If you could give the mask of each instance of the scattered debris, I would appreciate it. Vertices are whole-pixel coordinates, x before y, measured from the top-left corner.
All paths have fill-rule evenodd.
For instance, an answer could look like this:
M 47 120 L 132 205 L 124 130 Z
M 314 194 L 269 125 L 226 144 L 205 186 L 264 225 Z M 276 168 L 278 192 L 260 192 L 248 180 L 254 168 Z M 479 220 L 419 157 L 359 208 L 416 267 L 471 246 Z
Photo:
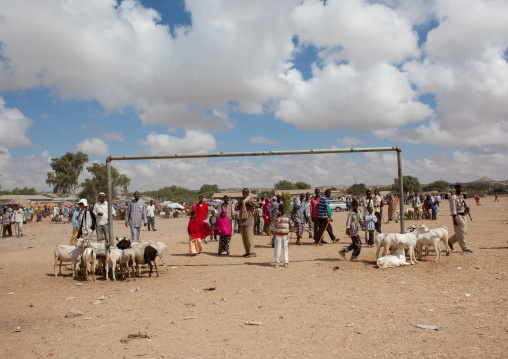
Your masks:
M 466 292 L 465 296 L 468 297 L 472 296 L 470 295 L 472 294 L 467 294 Z
M 458 270 L 459 270 L 463 269 L 460 267 L 455 268 Z
M 83 286 L 83 284 L 81 283 L 77 283 L 74 285 L 79 286 Z
M 101 304 L 101 301 L 100 300 L 96 300 L 91 303 L 95 305 Z
M 130 334 L 125 338 L 120 339 L 121 343 L 126 343 L 134 339 L 143 338 L 151 339 L 149 338 L 151 337 L 147 334 L 146 333 L 144 334 L 140 332 L 135 334 Z
M 77 299 L 77 297 L 69 297 L 64 300 L 70 300 Z
M 87 320 L 92 320 L 92 318 L 90 317 L 85 317 L 82 319 Z
M 64 317 L 68 318 L 72 318 L 77 317 L 83 315 L 83 312 L 72 309 L 64 315 L 66 316 Z
M 227 301 L 227 299 L 223 297 L 220 299 L 223 301 Z
M 353 327 L 354 325 L 354 323 L 349 323 L 351 324 L 347 324 L 346 327 Z
M 479 266 L 474 267 L 477 269 L 481 269 L 481 267 Z
M 196 306 L 194 305 L 196 304 L 191 303 L 184 303 L 184 307 L 189 308 Z
M 175 269 L 178 267 L 174 266 L 170 268 Z
M 197 319 L 197 317 L 184 317 L 183 320 Z
M 336 271 L 340 269 L 339 266 L 337 266 L 333 268 L 333 271 Z
M 136 287 L 138 288 L 131 289 L 130 292 L 135 292 L 140 290 L 140 287 Z
M 13 295 L 16 293 L 14 292 L 9 292 L 8 295 Z
M 422 329 L 425 329 L 438 331 L 441 329 L 438 326 L 432 325 L 419 324 L 415 325 L 415 326 Z
M 21 329 L 19 325 L 16 329 L 9 330 L 5 333 L 7 334 L 9 334 L 21 332 L 23 331 Z
M 205 291 L 213 291 L 217 289 L 214 287 L 211 287 L 203 289 Z
M 249 321 L 244 323 L 247 325 L 262 325 L 263 323 L 258 321 L 252 320 Z

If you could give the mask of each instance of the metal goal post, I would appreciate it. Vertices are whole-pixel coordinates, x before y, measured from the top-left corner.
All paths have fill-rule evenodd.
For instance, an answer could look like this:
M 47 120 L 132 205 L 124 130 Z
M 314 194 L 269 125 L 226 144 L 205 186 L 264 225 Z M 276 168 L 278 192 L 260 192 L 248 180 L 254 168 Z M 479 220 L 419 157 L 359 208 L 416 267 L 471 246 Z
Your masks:
M 183 159 L 206 158 L 235 157 L 270 156 L 299 155 L 311 155 L 326 154 L 349 153 L 374 152 L 387 152 L 392 151 L 397 152 L 397 161 L 399 189 L 400 226 L 401 233 L 405 232 L 404 207 L 404 199 L 402 169 L 402 158 L 401 153 L 402 151 L 400 147 L 377 147 L 373 148 L 360 148 L 338 149 L 321 149 L 282 151 L 251 152 L 215 153 L 161 155 L 149 156 L 124 156 L 120 157 L 110 156 L 106 158 L 107 195 L 108 205 L 109 239 L 111 244 L 114 237 L 113 227 L 112 196 L 111 162 L 116 161 L 146 160 L 167 159 Z

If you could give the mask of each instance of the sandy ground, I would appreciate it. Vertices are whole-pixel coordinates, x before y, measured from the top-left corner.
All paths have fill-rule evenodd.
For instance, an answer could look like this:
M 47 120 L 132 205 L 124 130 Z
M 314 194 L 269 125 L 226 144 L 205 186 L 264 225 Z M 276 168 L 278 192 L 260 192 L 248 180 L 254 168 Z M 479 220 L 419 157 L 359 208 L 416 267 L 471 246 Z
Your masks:
M 56 244 L 67 244 L 71 229 L 69 224 L 31 223 L 24 227 L 24 238 L 0 239 L 0 358 L 52 358 L 162 358 L 246 358 L 381 357 L 508 358 L 508 295 L 507 276 L 508 262 L 507 225 L 508 201 L 506 197 L 495 203 L 490 196 L 478 207 L 469 199 L 474 222 L 468 222 L 468 242 L 474 255 L 461 255 L 457 245 L 452 255 L 435 264 L 433 251 L 415 266 L 381 270 L 374 267 L 375 248 L 363 247 L 358 263 L 340 260 L 337 252 L 351 241 L 344 236 L 346 213 L 334 213 L 334 230 L 341 238 L 340 243 L 314 247 L 305 235 L 305 246 L 290 246 L 290 268 L 273 268 L 273 250 L 266 235 L 256 237 L 257 258 L 245 259 L 240 235 L 233 235 L 230 257 L 216 255 L 218 243 L 204 244 L 204 252 L 196 258 L 188 256 L 187 218 L 156 220 L 157 232 L 142 231 L 141 240 L 157 240 L 167 244 L 168 273 L 148 279 L 146 269 L 137 280 L 108 282 L 100 278 L 95 282 L 72 280 L 69 267 L 63 269 L 64 277 L 54 277 L 53 252 Z M 430 229 L 442 224 L 452 228 L 448 200 L 441 205 L 441 215 L 436 222 L 423 221 Z M 138 338 L 123 344 L 120 339 L 137 332 L 148 333 L 151 338 Z M 115 235 L 130 235 L 122 222 L 115 221 Z M 440 327 L 439 331 L 416 328 L 415 324 L 432 324 Z M 65 314 L 72 309 L 82 311 L 85 315 L 66 319 Z M 397 232 L 398 224 L 383 225 L 384 232 Z M 96 304 L 91 304 L 103 295 L 112 296 Z M 262 325 L 245 325 L 250 320 L 259 321 Z M 217 290 L 204 291 L 212 286 Z

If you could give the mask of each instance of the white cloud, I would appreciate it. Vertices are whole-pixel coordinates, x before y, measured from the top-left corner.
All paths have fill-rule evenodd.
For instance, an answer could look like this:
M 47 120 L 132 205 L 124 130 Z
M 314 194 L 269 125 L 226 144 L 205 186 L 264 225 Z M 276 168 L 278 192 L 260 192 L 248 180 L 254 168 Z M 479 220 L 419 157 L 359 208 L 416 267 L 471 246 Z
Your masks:
M 413 90 L 406 74 L 401 72 L 392 65 L 381 63 L 368 68 L 358 69 L 353 65 L 340 65 L 330 64 L 321 69 L 314 68 L 314 77 L 306 82 L 294 71 L 289 71 L 286 78 L 292 89 L 287 99 L 281 100 L 275 115 L 285 122 L 292 123 L 299 128 L 328 130 L 348 127 L 370 130 L 395 126 L 401 126 L 422 121 L 431 116 L 433 112 L 428 106 L 416 101 L 416 94 Z
M 109 146 L 105 143 L 103 139 L 97 138 L 88 138 L 81 142 L 76 145 L 76 150 L 88 154 L 88 155 L 105 156 L 109 155 Z
M 147 148 L 149 153 L 154 154 L 170 154 L 197 153 L 208 152 L 217 148 L 216 140 L 212 134 L 194 130 L 185 131 L 185 136 L 182 138 L 165 134 L 158 134 L 154 132 L 150 133 L 144 140 L 139 140 L 140 145 Z
M 125 142 L 125 138 L 122 134 L 114 132 L 108 132 L 110 133 L 105 133 L 99 136 L 99 138 L 105 141 L 112 141 Z
M 417 44 L 417 36 L 409 22 L 399 17 L 395 11 L 383 5 L 370 3 L 360 0 L 328 0 L 325 6 L 321 0 L 307 0 L 294 10 L 292 16 L 295 22 L 298 36 L 305 43 L 309 43 L 319 48 L 325 47 L 321 55 L 331 54 L 337 59 L 369 64 L 380 62 L 399 63 L 409 58 L 420 56 Z
M 3 148 L 0 148 L 0 171 L 2 175 L 0 179 L 3 189 L 10 190 L 14 189 L 15 187 L 22 188 L 26 187 L 30 188 L 34 188 L 38 190 L 49 190 L 49 188 L 46 184 L 47 172 L 51 171 L 50 162 L 50 157 L 49 152 L 45 150 L 36 156 L 33 155 L 22 157 L 13 158 L 7 149 Z
M 32 120 L 24 116 L 17 108 L 6 108 L 4 99 L 0 95 L 0 142 L 1 146 L 9 148 L 11 147 L 24 146 L 31 146 L 31 141 L 26 136 L 27 129 L 32 125 Z
M 341 145 L 342 146 L 348 148 L 352 148 L 356 146 L 364 143 L 364 141 L 358 138 L 352 137 L 345 137 L 341 138 L 337 138 L 337 140 Z
M 254 143 L 261 143 L 274 144 L 278 143 L 278 141 L 274 139 L 270 139 L 266 137 L 260 136 L 252 138 L 251 139 L 250 137 L 249 142 Z

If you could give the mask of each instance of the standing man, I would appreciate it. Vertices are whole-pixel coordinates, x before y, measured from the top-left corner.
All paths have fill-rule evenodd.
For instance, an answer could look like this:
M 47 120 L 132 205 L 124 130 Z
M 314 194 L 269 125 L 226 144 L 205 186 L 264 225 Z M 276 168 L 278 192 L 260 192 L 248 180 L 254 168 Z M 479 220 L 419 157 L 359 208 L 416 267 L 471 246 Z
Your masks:
M 88 204 L 86 199 L 81 199 L 78 205 L 79 205 L 80 212 L 77 220 L 79 225 L 78 228 L 78 233 L 77 238 L 82 238 L 85 240 L 89 241 L 92 235 L 93 231 L 91 228 L 92 224 L 92 218 L 89 210 L 88 209 Z
M 105 193 L 100 191 L 99 196 L 99 202 L 96 203 L 93 208 L 93 212 L 96 217 L 96 224 L 97 242 L 101 244 L 104 239 L 106 244 L 109 243 L 108 236 L 109 236 L 108 215 L 108 203 L 105 199 Z
M 148 223 L 148 230 L 149 232 L 151 227 L 153 231 L 156 231 L 154 224 L 155 212 L 155 206 L 153 200 L 151 200 L 149 205 L 146 208 L 146 212 Z
M 308 192 L 305 194 L 305 198 L 303 202 L 303 206 L 305 207 L 304 213 L 305 219 L 305 223 L 308 223 L 309 229 L 309 238 L 313 238 L 313 224 L 311 216 L 311 202 L 310 193 Z
M 383 199 L 380 195 L 379 188 L 375 188 L 374 195 L 374 214 L 375 214 L 377 218 L 377 222 L 375 225 L 375 227 L 378 233 L 382 233 L 381 228 L 381 222 L 384 204 Z
M 312 197 L 310 201 L 310 208 L 311 218 L 313 225 L 313 235 L 311 238 L 313 237 L 315 241 L 316 241 L 319 224 L 318 226 L 318 204 L 321 196 L 320 195 L 320 189 L 316 188 L 315 191 L 315 196 Z
M 207 220 L 208 216 L 208 206 L 205 202 L 204 204 L 203 196 L 199 196 L 199 198 L 198 202 L 196 206 L 197 217 L 200 221 L 204 221 Z
M 414 218 L 418 220 L 420 220 L 420 211 L 421 201 L 419 196 L 416 192 L 415 194 L 412 201 L 413 202 L 412 204 L 414 212 Z
M 242 191 L 243 198 L 238 202 L 239 211 L 240 233 L 241 231 L 242 241 L 246 252 L 243 256 L 248 258 L 252 257 L 256 257 L 256 253 L 254 251 L 254 234 L 253 230 L 254 222 L 254 209 L 259 207 L 257 200 L 250 195 L 248 189 L 244 188 Z
M 128 207 L 126 211 L 125 218 L 125 225 L 126 227 L 130 226 L 131 230 L 131 242 L 139 242 L 140 228 L 143 222 L 145 227 L 147 226 L 147 222 L 145 206 L 145 202 L 141 199 L 138 191 L 134 191 L 134 199 L 129 202 Z
M 4 208 L 2 218 L 3 231 L 2 238 L 6 238 L 6 233 L 8 237 L 12 237 L 12 229 L 11 225 L 12 219 L 12 209 L 10 208 Z
M 318 204 L 318 229 L 317 236 L 314 237 L 315 244 L 319 244 L 320 240 L 324 234 L 325 229 L 326 229 L 333 243 L 338 242 L 338 239 L 334 236 L 332 227 L 331 222 L 333 221 L 332 216 L 331 210 L 329 204 L 331 194 L 331 190 L 327 189 L 325 192 L 325 196 L 320 197 Z M 321 240 L 322 245 L 328 242 Z
M 25 217 L 24 212 L 19 206 L 15 211 L 13 215 L 13 220 L 15 227 L 16 238 L 17 237 L 23 236 L 22 229 L 24 220 L 25 222 Z
M 468 214 L 469 210 L 461 193 L 462 189 L 462 183 L 455 183 L 455 194 L 451 196 L 450 205 L 450 209 L 453 220 L 454 230 L 455 234 L 449 238 L 448 243 L 451 249 L 453 250 L 453 243 L 454 245 L 457 241 L 465 254 L 472 254 L 473 252 L 467 247 L 466 240 L 466 234 L 467 228 L 466 215 Z
M 296 244 L 298 245 L 302 245 L 301 239 L 303 234 L 303 230 L 305 221 L 305 207 L 304 200 L 305 196 L 302 192 L 299 197 L 294 199 L 293 206 L 293 212 L 295 229 L 296 237 L 297 237 Z
M 373 208 L 375 211 L 374 200 L 372 197 L 372 194 L 370 189 L 369 188 L 366 192 L 366 196 L 364 201 L 363 204 L 363 219 L 359 222 L 364 223 L 365 223 L 366 218 L 365 218 L 367 213 L 369 213 L 368 210 L 369 207 Z M 369 231 L 365 230 L 365 243 L 368 244 L 369 237 L 367 232 Z M 362 230 L 363 228 L 363 224 L 361 224 L 362 226 Z

